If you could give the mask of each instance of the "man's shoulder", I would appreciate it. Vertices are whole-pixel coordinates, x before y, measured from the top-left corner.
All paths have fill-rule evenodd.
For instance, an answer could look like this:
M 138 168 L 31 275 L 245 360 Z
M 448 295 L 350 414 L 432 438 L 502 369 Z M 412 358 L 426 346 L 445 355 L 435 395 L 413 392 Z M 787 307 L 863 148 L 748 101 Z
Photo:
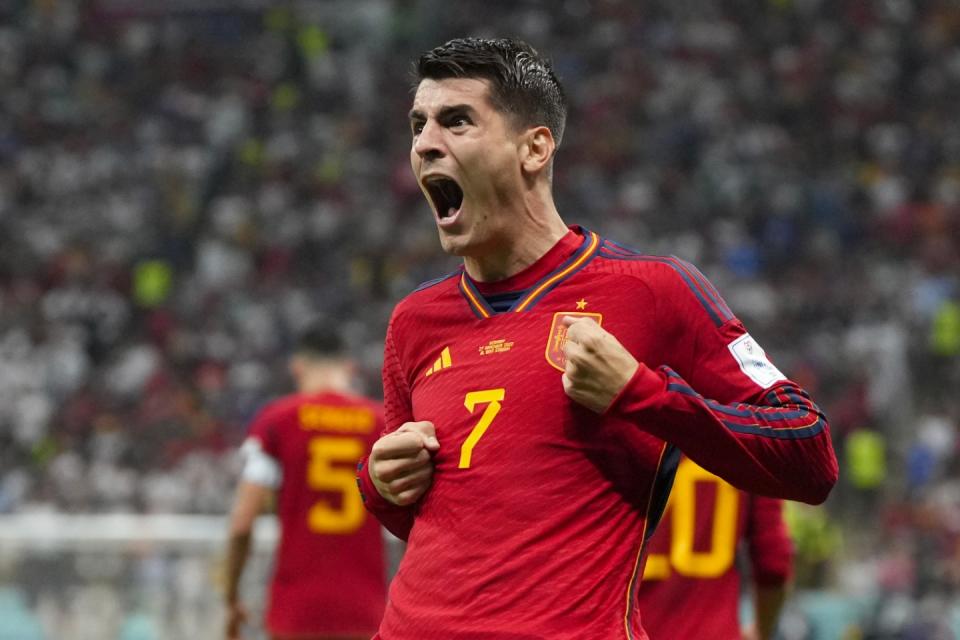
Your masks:
M 673 255 L 663 255 L 646 253 L 641 250 L 632 248 L 604 237 L 601 243 L 594 265 L 596 269 L 612 274 L 620 275 L 624 278 L 639 281 L 654 289 L 677 286 L 693 279 L 704 278 L 692 263 Z
M 304 396 L 297 393 L 291 393 L 271 400 L 265 403 L 258 412 L 256 419 L 260 421 L 281 419 L 288 414 L 295 414 L 299 406 L 302 404 Z
M 701 307 L 715 326 L 720 327 L 736 318 L 719 292 L 705 275 L 691 262 L 677 256 L 645 254 L 605 239 L 598 254 L 597 269 L 608 274 L 617 274 L 625 278 L 633 278 L 634 283 L 641 283 L 655 299 L 671 301 L 683 309 Z
M 362 394 L 350 391 L 328 390 L 314 393 L 290 393 L 270 401 L 263 406 L 261 412 L 277 415 L 292 412 L 296 412 L 304 405 L 326 404 L 338 406 L 352 406 L 377 408 L 377 401 Z
M 299 429 L 304 420 L 311 420 L 348 417 L 358 420 L 376 422 L 382 414 L 382 406 L 378 401 L 356 393 L 331 391 L 311 394 L 292 393 L 269 402 L 260 409 L 251 426 L 251 435 L 267 431 L 273 432 L 277 430 L 283 431 L 294 428 Z
M 411 292 L 402 298 L 395 306 L 393 315 L 396 316 L 418 311 L 427 306 L 446 303 L 450 301 L 450 295 L 457 292 L 463 268 L 459 268 L 442 276 L 422 283 Z
M 304 404 L 319 405 L 325 405 L 348 408 L 368 409 L 375 411 L 380 407 L 380 403 L 376 400 L 356 392 L 348 391 L 325 391 L 310 395 L 300 395 L 296 406 L 300 406 Z

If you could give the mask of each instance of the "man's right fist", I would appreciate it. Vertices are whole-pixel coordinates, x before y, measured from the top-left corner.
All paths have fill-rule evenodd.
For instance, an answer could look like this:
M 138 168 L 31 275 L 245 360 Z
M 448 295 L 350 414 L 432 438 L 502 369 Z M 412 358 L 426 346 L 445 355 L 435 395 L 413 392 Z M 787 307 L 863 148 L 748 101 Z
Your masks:
M 440 449 L 433 423 L 427 421 L 405 422 L 400 428 L 382 437 L 373 445 L 368 462 L 370 477 L 379 494 L 391 503 L 401 506 L 413 504 L 424 494 L 431 484 L 434 466 L 431 455 Z

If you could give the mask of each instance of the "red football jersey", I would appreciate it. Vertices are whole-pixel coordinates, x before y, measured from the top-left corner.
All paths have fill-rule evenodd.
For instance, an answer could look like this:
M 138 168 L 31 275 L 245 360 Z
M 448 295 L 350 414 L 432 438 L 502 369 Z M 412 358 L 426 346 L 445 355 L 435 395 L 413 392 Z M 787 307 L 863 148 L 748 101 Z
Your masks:
M 586 639 L 644 638 L 635 603 L 644 541 L 662 511 L 680 454 L 671 441 L 700 463 L 749 489 L 822 502 L 837 476 L 826 419 L 797 386 L 781 376 L 699 272 L 681 260 L 636 254 L 577 227 L 537 262 L 515 276 L 496 283 L 475 283 L 462 270 L 420 288 L 396 306 L 386 337 L 383 375 L 387 431 L 411 420 L 432 420 L 440 442 L 431 489 L 412 507 L 392 506 L 376 492 L 365 464 L 357 475 L 368 508 L 409 545 L 393 582 L 379 635 L 383 640 Z M 564 315 L 589 315 L 620 340 L 644 364 L 602 417 L 576 404 L 562 390 Z M 507 313 L 495 313 L 485 298 L 522 290 Z
M 382 409 L 378 404 L 358 396 L 333 393 L 311 395 L 294 394 L 267 405 L 253 421 L 249 437 L 259 440 L 264 451 L 279 462 L 283 476 L 278 492 L 277 510 L 281 531 L 270 590 L 266 627 L 274 634 L 373 634 L 383 614 L 386 591 L 384 554 L 380 524 L 365 511 L 355 482 L 355 468 L 382 430 Z
M 685 457 L 680 463 L 664 516 L 649 542 L 643 579 L 638 591 L 642 626 L 655 640 L 738 640 L 742 637 L 739 619 L 740 573 L 737 567 L 738 549 L 747 552 L 754 582 L 761 585 L 785 584 L 791 574 L 793 550 L 782 515 L 783 502 L 779 499 L 756 496 L 738 490 Z

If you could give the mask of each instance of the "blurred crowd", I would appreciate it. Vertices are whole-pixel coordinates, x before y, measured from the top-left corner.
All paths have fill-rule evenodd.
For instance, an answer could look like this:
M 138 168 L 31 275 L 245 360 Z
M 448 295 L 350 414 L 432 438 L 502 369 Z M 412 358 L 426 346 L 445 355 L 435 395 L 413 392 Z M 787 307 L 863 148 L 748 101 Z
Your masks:
M 950 0 L 585 1 L 471 0 L 452 4 L 434 0 L 213 1 L 167 2 L 17 0 L 0 4 L 0 511 L 224 513 L 232 496 L 237 447 L 256 408 L 289 388 L 283 362 L 298 330 L 317 315 L 339 319 L 360 364 L 360 385 L 378 395 L 382 337 L 392 304 L 423 281 L 451 271 L 458 263 L 441 253 L 431 215 L 409 170 L 410 61 L 420 52 L 458 35 L 519 35 L 550 55 L 568 93 L 572 109 L 554 173 L 558 206 L 563 216 L 648 253 L 675 254 L 697 263 L 781 369 L 811 391 L 831 419 L 843 479 L 823 511 L 796 510 L 801 586 L 838 585 L 848 593 L 908 597 L 917 604 L 907 622 L 932 627 L 960 584 L 960 122 L 960 9 Z

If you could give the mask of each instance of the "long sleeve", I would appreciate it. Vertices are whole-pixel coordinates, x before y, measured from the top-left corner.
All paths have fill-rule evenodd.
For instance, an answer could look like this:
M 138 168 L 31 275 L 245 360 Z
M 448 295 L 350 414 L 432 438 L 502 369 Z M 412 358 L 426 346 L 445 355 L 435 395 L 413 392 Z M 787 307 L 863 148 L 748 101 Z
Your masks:
M 756 585 L 773 586 L 784 585 L 792 577 L 794 552 L 783 516 L 784 501 L 761 496 L 752 495 L 748 498 L 749 510 L 746 535 L 753 580 Z
M 658 263 L 659 270 L 646 272 L 643 282 L 650 294 L 636 304 L 653 304 L 658 335 L 658 351 L 649 354 L 607 412 L 675 445 L 701 466 L 739 488 L 757 494 L 818 504 L 824 501 L 837 479 L 838 469 L 826 417 L 805 391 L 778 370 L 704 275 L 689 263 L 674 258 Z
M 642 365 L 608 410 L 607 414 L 631 422 L 650 433 L 677 446 L 698 464 L 744 490 L 763 495 L 817 504 L 823 502 L 837 479 L 838 469 L 825 416 L 804 391 L 791 381 L 783 380 L 763 393 L 752 403 L 740 402 L 725 404 L 704 397 L 668 366 L 654 370 Z
M 410 393 L 400 363 L 395 344 L 393 333 L 392 321 L 385 341 L 383 369 L 382 373 L 384 390 L 384 417 L 385 425 L 382 436 L 399 428 L 405 422 L 412 420 L 412 410 L 410 406 Z M 368 458 L 364 458 L 358 466 L 357 483 L 366 508 L 393 534 L 399 538 L 407 540 L 413 524 L 416 505 L 401 507 L 393 504 L 382 497 L 376 489 L 370 476 Z
M 365 506 L 381 523 L 390 533 L 403 540 L 407 540 L 413 524 L 414 512 L 412 507 L 403 507 L 395 505 L 383 498 L 376 489 L 369 474 L 367 459 L 363 459 L 358 466 L 357 477 L 358 487 Z

